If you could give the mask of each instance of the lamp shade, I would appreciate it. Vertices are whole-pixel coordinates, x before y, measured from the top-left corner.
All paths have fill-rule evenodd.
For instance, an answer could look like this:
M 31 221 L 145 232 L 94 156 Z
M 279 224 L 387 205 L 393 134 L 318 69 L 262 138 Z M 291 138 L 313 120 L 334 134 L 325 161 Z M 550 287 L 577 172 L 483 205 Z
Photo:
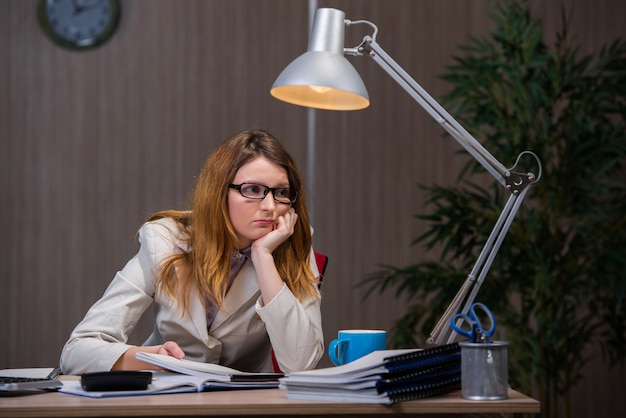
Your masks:
M 307 52 L 294 60 L 283 70 L 274 83 L 270 92 L 273 97 L 289 103 L 309 107 L 330 110 L 356 110 L 365 108 L 369 106 L 369 97 L 365 86 L 358 73 L 343 54 L 345 15 L 341 10 L 325 8 L 316 11 Z

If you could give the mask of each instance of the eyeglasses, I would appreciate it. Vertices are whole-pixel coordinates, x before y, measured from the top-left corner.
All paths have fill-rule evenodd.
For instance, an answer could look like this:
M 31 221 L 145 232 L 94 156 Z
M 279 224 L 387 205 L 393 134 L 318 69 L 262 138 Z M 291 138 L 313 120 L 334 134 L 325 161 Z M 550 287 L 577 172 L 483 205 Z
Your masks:
M 271 192 L 275 201 L 284 204 L 292 204 L 296 201 L 298 194 L 297 190 L 288 188 L 271 188 L 260 184 L 250 183 L 242 183 L 238 185 L 234 184 L 229 184 L 229 188 L 236 190 L 244 197 L 250 199 L 263 200 L 269 192 Z

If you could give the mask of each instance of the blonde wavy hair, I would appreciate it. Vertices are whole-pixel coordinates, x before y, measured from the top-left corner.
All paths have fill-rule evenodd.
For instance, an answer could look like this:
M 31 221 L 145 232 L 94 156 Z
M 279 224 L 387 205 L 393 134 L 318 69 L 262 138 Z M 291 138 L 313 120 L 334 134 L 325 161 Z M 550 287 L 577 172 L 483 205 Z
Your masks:
M 192 289 L 206 296 L 216 306 L 221 306 L 224 300 L 230 275 L 231 257 L 238 244 L 235 231 L 230 219 L 227 201 L 228 187 L 241 167 L 253 159 L 262 156 L 284 168 L 287 172 L 290 188 L 298 190 L 298 197 L 293 206 L 298 216 L 293 235 L 276 249 L 273 254 L 278 272 L 294 295 L 300 300 L 318 297 L 317 280 L 311 271 L 310 254 L 312 243 L 310 221 L 299 172 L 291 157 L 275 137 L 265 130 L 240 131 L 228 138 L 214 150 L 205 163 L 196 181 L 190 197 L 189 211 L 169 210 L 158 212 L 149 217 L 148 221 L 166 218 L 172 218 L 187 241 L 189 252 L 177 253 L 165 260 L 158 270 L 157 291 L 179 301 L 182 310 L 187 313 Z

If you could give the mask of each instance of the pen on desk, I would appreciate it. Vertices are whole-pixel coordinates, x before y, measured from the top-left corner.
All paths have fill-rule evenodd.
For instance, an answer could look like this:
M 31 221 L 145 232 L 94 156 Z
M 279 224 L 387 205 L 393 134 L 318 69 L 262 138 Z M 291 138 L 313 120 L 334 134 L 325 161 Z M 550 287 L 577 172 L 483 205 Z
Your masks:
M 52 370 L 46 378 L 47 379 L 53 379 L 57 377 L 61 372 L 61 368 L 57 367 Z

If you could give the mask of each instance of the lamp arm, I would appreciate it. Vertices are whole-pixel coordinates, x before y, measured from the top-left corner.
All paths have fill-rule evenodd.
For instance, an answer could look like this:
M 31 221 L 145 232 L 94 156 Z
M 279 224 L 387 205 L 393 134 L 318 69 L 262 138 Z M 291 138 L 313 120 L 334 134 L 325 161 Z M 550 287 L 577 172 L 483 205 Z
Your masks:
M 391 76 L 404 90 L 426 110 L 433 119 L 437 122 L 497 180 L 504 186 L 510 171 L 491 154 L 440 105 L 404 70 L 391 58 L 373 38 L 366 36 L 362 44 L 357 47 L 355 54 L 365 55 L 369 56 Z
M 531 185 L 538 181 L 541 176 L 541 163 L 536 155 L 528 150 L 519 155 L 512 169 L 508 169 L 491 154 L 440 105 L 405 71 L 383 50 L 373 37 L 366 36 L 362 44 L 355 48 L 345 48 L 343 53 L 357 56 L 366 55 L 370 57 L 378 64 L 416 101 L 469 153 L 499 182 L 511 193 L 505 206 L 487 240 L 475 264 L 461 288 L 431 333 L 427 341 L 428 344 L 441 344 L 450 331 L 448 344 L 456 338 L 456 332 L 450 330 L 450 321 L 463 305 L 461 312 L 467 313 L 476 296 L 521 204 Z M 539 167 L 538 177 L 531 173 L 524 174 L 511 171 L 517 164 L 523 154 L 531 154 L 536 160 Z
M 520 194 L 511 194 L 505 206 L 487 240 L 474 266 L 460 289 L 444 314 L 440 319 L 427 339 L 427 343 L 439 345 L 443 342 L 451 327 L 450 319 L 458 312 L 464 300 L 466 300 L 461 312 L 467 313 L 476 296 L 507 233 L 519 209 L 523 200 L 530 188 L 526 186 Z M 455 339 L 456 332 L 452 331 L 447 342 L 450 343 Z M 469 296 L 466 297 L 469 291 Z

